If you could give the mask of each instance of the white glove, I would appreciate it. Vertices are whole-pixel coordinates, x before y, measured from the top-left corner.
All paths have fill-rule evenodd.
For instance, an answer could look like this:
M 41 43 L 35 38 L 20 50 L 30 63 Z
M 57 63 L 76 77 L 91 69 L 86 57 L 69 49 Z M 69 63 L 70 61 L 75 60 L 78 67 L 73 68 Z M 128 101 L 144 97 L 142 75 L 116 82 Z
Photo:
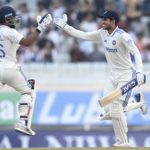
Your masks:
M 63 14 L 63 18 L 59 18 L 55 17 L 54 20 L 54 24 L 58 27 L 63 29 L 67 23 L 67 21 L 68 19 L 66 14 Z
M 141 73 L 142 72 L 137 72 L 136 76 L 137 80 L 138 86 L 140 86 L 145 83 L 145 74 Z
M 41 31 L 40 32 L 46 29 L 52 21 L 52 17 L 51 14 L 47 14 L 42 17 L 40 16 L 37 16 L 37 20 L 38 24 L 37 30 Z

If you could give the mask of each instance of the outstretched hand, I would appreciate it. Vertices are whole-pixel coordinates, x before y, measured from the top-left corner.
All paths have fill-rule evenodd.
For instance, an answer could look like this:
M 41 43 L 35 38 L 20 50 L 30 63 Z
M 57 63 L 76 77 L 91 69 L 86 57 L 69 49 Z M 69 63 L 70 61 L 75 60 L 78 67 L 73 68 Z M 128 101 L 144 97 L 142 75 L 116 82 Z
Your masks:
M 53 21 L 56 26 L 63 29 L 67 23 L 67 19 L 68 20 L 66 13 L 65 15 L 64 13 L 62 18 L 55 17 Z
M 38 26 L 37 28 L 40 32 L 46 29 L 52 21 L 52 18 L 51 14 L 45 14 L 43 17 L 39 16 L 37 16 L 37 20 Z

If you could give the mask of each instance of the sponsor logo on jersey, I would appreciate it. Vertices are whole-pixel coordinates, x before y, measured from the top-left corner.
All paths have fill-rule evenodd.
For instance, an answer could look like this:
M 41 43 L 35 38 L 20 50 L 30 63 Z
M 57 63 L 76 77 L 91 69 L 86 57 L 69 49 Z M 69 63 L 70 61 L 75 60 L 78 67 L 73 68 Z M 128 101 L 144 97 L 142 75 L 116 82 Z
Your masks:
M 109 52 L 115 53 L 118 52 L 116 48 L 110 48 L 106 47 L 106 50 Z

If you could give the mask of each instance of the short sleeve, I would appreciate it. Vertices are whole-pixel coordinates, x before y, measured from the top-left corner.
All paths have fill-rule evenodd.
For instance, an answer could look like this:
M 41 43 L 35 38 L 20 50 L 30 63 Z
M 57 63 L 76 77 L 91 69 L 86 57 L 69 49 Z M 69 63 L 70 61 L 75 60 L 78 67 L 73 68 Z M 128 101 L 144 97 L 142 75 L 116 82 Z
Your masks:
M 14 29 L 10 30 L 10 32 L 8 33 L 8 37 L 10 41 L 14 43 L 19 44 L 20 41 L 24 36 L 17 31 L 16 29 Z

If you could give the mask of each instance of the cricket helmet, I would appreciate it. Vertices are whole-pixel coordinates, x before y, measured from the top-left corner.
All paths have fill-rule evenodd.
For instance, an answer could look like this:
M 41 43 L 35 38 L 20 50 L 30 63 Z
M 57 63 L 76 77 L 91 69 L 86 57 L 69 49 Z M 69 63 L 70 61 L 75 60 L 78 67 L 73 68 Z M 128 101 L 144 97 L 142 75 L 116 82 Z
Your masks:
M 15 11 L 12 7 L 8 6 L 3 6 L 5 7 L 0 8 L 0 23 L 3 24 L 3 23 L 7 25 L 12 28 L 15 28 L 15 25 L 18 23 L 20 23 L 20 17 L 18 15 L 17 16 Z
M 110 11 L 106 11 L 101 15 L 98 16 L 101 18 L 105 18 L 114 19 L 116 23 L 118 23 L 120 19 L 119 20 L 119 16 L 117 12 L 109 10 Z

